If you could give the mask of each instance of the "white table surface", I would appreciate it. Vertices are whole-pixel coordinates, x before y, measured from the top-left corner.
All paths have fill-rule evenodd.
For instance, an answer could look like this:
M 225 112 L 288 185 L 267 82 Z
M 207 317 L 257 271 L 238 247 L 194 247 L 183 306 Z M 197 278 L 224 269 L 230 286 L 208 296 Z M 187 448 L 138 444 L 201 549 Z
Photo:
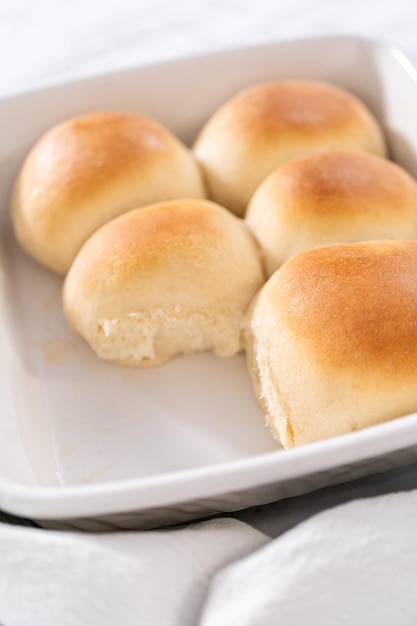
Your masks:
M 322 34 L 355 34 L 380 39 L 397 45 L 417 61 L 417 3 L 413 0 L 179 0 L 76 0 L 0 0 L 0 95 L 19 91 L 52 81 L 96 73 L 152 61 L 279 39 Z
M 399 47 L 417 64 L 417 2 L 413 0 L 276 0 L 181 0 L 174 2 L 163 0 L 0 0 L 0 97 L 49 83 L 174 57 L 288 38 L 328 34 L 355 34 L 382 40 Z M 271 535 L 276 535 L 317 511 L 354 498 L 417 487 L 417 467 L 413 466 L 346 484 L 321 490 L 315 493 L 242 512 L 239 517 Z

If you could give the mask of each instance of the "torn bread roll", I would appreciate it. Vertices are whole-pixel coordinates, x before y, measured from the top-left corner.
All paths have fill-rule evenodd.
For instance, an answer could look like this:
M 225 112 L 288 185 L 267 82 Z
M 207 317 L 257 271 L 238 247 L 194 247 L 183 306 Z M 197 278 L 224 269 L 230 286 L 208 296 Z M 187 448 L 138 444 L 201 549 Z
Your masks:
M 294 255 L 314 247 L 335 243 L 350 243 L 361 241 L 383 239 L 417 239 L 417 183 L 404 169 L 390 161 L 380 157 L 362 152 L 339 150 L 331 150 L 314 153 L 295 159 L 277 168 L 259 187 L 250 202 L 244 219 L 260 243 L 268 276 Z
M 12 219 L 17 240 L 25 251 L 38 262 L 60 274 L 65 274 L 81 246 L 94 231 L 107 221 L 127 211 L 152 202 L 180 197 L 205 198 L 201 173 L 191 152 L 169 131 L 151 119 L 140 115 L 116 112 L 96 112 L 68 120 L 52 128 L 34 146 L 25 161 L 16 183 L 12 200 Z
M 248 315 L 245 332 L 249 367 L 257 395 L 263 407 L 273 435 L 287 448 L 347 433 L 417 411 L 417 241 L 375 241 L 318 248 L 298 255 L 289 261 L 271 277 L 261 290 Z
M 319 149 L 334 148 L 356 149 L 384 156 L 386 152 L 385 140 L 379 124 L 374 116 L 362 102 L 352 94 L 332 84 L 310 81 L 282 81 L 255 85 L 241 92 L 218 109 L 207 122 L 198 136 L 194 146 L 194 152 L 202 167 L 210 197 L 239 215 L 243 215 L 251 196 L 262 181 L 279 165 L 291 159 Z
M 265 280 L 257 244 L 245 224 L 225 209 L 208 201 L 186 199 L 155 204 L 130 212 L 108 223 L 92 235 L 79 252 L 65 280 L 63 296 L 64 312 L 71 327 L 84 338 L 101 358 L 132 366 L 158 365 L 179 354 L 211 350 L 224 358 L 237 353 L 242 347 L 242 319 L 253 297 Z

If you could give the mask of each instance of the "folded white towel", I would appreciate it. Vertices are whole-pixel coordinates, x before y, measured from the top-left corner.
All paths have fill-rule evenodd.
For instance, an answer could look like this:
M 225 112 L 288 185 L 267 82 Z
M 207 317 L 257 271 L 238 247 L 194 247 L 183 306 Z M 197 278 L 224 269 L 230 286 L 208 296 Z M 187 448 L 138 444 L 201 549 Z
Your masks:
M 417 491 L 355 501 L 316 515 L 248 557 L 226 568 L 214 578 L 206 603 L 201 626 L 304 626 L 308 625 L 319 626 L 415 626 L 417 622 Z
M 234 559 L 242 557 L 267 542 L 267 537 L 244 523 L 231 519 L 219 519 L 176 530 L 119 533 L 100 535 L 48 531 L 0 524 L 0 625 L 5 626 L 185 626 L 197 624 L 211 576 L 222 566 Z
M 0 625 L 5 626 L 178 626 L 332 626 L 415 626 L 417 622 L 417 491 L 361 500 L 319 513 L 273 541 L 246 524 L 230 519 L 219 519 L 174 530 L 93 535 L 60 532 L 0 525 Z

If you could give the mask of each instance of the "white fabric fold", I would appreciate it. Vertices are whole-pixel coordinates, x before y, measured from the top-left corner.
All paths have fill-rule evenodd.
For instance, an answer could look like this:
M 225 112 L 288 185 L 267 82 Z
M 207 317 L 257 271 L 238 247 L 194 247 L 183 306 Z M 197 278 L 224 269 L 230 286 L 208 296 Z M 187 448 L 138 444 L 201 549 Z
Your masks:
M 215 576 L 205 605 L 201 626 L 298 626 L 310 624 L 324 626 L 371 626 L 415 626 L 417 622 L 417 491 L 355 501 L 316 515 L 248 557 L 227 567 Z
M 5 626 L 184 626 L 194 626 L 198 622 L 210 578 L 220 567 L 255 550 L 269 540 L 264 534 L 235 519 L 219 519 L 176 530 L 145 532 L 130 532 L 96 535 L 68 532 L 56 532 L 0 524 L 0 625 Z
M 415 626 L 417 622 L 417 491 L 354 501 L 316 515 L 272 541 L 265 535 L 234 519 L 219 519 L 174 530 L 120 533 L 97 535 L 68 532 L 51 532 L 37 529 L 0 525 L 0 625 L 5 626 L 146 626 L 298 626 L 302 625 L 339 626 Z

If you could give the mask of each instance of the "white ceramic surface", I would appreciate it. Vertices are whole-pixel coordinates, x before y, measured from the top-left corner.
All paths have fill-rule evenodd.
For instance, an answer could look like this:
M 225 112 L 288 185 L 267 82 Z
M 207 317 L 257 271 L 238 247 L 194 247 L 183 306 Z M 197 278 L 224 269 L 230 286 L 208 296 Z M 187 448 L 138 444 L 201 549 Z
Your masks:
M 182 357 L 158 369 L 146 371 L 126 369 L 101 362 L 66 327 L 60 309 L 60 280 L 27 259 L 14 242 L 6 210 L 12 182 L 27 150 L 42 132 L 54 123 L 82 111 L 97 109 L 123 109 L 153 115 L 189 143 L 213 109 L 243 86 L 262 80 L 288 77 L 326 79 L 351 89 L 372 108 L 385 127 L 393 158 L 417 176 L 417 125 L 413 118 L 417 100 L 416 73 L 410 64 L 398 50 L 360 39 L 341 37 L 284 42 L 143 67 L 54 87 L 0 101 L 0 123 L 2 127 L 0 197 L 3 208 L 0 229 L 0 361 L 3 382 L 0 393 L 0 507 L 10 512 L 46 520 L 134 515 L 133 526 L 166 524 L 216 511 L 232 510 L 307 491 L 317 486 L 415 460 L 414 447 L 417 443 L 417 416 L 411 416 L 361 432 L 286 452 L 280 451 L 263 426 L 263 417 L 253 395 L 242 355 L 227 361 L 208 355 Z

